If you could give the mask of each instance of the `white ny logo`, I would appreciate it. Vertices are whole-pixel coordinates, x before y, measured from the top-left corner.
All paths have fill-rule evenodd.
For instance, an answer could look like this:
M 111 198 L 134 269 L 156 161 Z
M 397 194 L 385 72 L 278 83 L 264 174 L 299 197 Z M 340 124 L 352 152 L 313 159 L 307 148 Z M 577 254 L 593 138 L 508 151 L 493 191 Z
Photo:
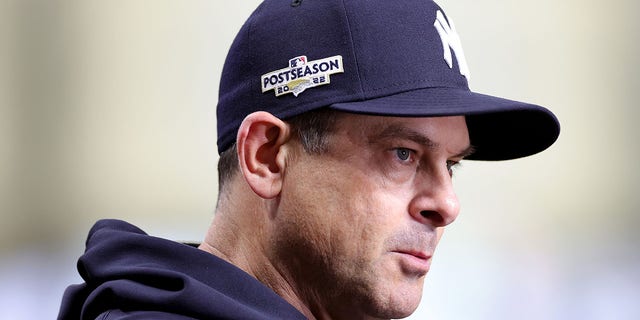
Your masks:
M 455 53 L 458 63 L 460 74 L 464 76 L 469 80 L 470 78 L 470 74 L 467 63 L 465 58 L 460 39 L 456 31 L 452 21 L 448 23 L 443 14 L 439 9 L 436 15 L 436 20 L 434 25 L 440 36 L 444 51 L 444 58 L 450 68 L 453 68 L 453 63 L 451 51 L 452 48 Z

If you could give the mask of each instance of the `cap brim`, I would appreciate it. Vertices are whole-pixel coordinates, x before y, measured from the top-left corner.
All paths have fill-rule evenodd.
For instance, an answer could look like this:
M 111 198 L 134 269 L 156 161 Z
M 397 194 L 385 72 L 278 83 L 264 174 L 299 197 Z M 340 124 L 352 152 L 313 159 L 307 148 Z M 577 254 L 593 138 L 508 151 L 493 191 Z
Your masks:
M 472 92 L 464 89 L 452 88 L 429 88 L 405 92 L 389 96 L 365 100 L 332 104 L 330 108 L 347 112 L 391 116 L 423 117 L 465 115 L 471 142 L 475 148 L 476 152 L 467 158 L 473 160 L 505 160 L 518 158 L 535 154 L 546 149 L 554 143 L 558 137 L 560 130 L 560 125 L 555 115 L 545 108 L 540 106 Z

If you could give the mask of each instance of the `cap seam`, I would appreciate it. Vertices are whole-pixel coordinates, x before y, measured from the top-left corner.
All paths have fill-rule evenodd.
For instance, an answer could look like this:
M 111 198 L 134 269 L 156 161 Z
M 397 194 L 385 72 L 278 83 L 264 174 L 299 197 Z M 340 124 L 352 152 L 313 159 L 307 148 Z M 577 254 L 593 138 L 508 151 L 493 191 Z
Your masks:
M 355 68 L 357 78 L 360 89 L 360 94 L 363 100 L 365 97 L 365 90 L 364 90 L 362 78 L 360 73 L 360 69 L 354 43 L 353 33 L 351 29 L 351 25 L 346 6 L 344 0 L 341 0 L 342 6 L 344 11 L 344 15 L 346 22 L 346 27 L 347 34 L 350 40 L 351 51 L 354 61 Z
M 248 39 L 252 39 L 253 30 L 255 26 L 255 16 L 261 14 L 261 12 L 266 5 L 266 2 L 262 2 L 255 10 L 251 15 L 248 21 L 247 36 Z M 249 59 L 252 66 L 252 68 L 255 61 L 255 55 L 254 57 L 255 52 L 253 44 L 253 41 L 249 41 L 250 45 L 246 45 L 248 50 L 247 56 L 252 57 Z

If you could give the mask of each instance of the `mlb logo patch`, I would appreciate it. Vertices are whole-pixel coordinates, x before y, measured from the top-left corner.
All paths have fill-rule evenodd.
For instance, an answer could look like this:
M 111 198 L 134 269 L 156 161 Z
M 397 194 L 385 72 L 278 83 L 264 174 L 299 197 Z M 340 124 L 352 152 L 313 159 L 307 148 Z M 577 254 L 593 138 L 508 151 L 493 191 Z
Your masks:
M 289 67 L 281 69 L 262 75 L 261 79 L 262 93 L 266 92 L 274 89 L 276 97 L 290 93 L 297 97 L 301 93 L 309 88 L 325 85 L 330 83 L 330 74 L 344 73 L 342 58 L 341 54 L 334 56 L 317 60 L 309 61 L 306 56 L 299 56 L 289 60 Z
M 300 56 L 290 60 L 289 67 L 291 68 L 295 68 L 299 66 L 299 65 L 303 65 L 306 64 L 307 57 L 305 56 Z

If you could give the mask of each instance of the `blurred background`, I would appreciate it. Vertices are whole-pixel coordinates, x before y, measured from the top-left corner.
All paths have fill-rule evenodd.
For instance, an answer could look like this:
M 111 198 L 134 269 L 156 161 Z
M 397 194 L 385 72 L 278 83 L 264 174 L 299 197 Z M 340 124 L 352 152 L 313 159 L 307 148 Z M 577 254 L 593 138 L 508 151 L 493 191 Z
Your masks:
M 234 35 L 259 1 L 168 1 L 0 0 L 0 268 L 0 319 L 55 319 L 65 286 L 82 281 L 74 268 L 89 228 L 99 218 L 121 218 L 137 225 L 150 234 L 172 239 L 200 241 L 212 217 L 217 193 L 215 108 L 221 67 Z M 546 152 L 528 158 L 500 163 L 466 162 L 454 178 L 463 208 L 459 218 L 447 231 L 427 279 L 422 305 L 410 319 L 640 319 L 640 213 L 640 171 L 631 163 L 640 153 L 637 124 L 640 114 L 639 51 L 640 3 L 633 0 L 568 0 L 558 1 L 440 0 L 460 34 L 471 71 L 472 90 L 535 103 L 551 108 L 563 123 L 559 141 Z

